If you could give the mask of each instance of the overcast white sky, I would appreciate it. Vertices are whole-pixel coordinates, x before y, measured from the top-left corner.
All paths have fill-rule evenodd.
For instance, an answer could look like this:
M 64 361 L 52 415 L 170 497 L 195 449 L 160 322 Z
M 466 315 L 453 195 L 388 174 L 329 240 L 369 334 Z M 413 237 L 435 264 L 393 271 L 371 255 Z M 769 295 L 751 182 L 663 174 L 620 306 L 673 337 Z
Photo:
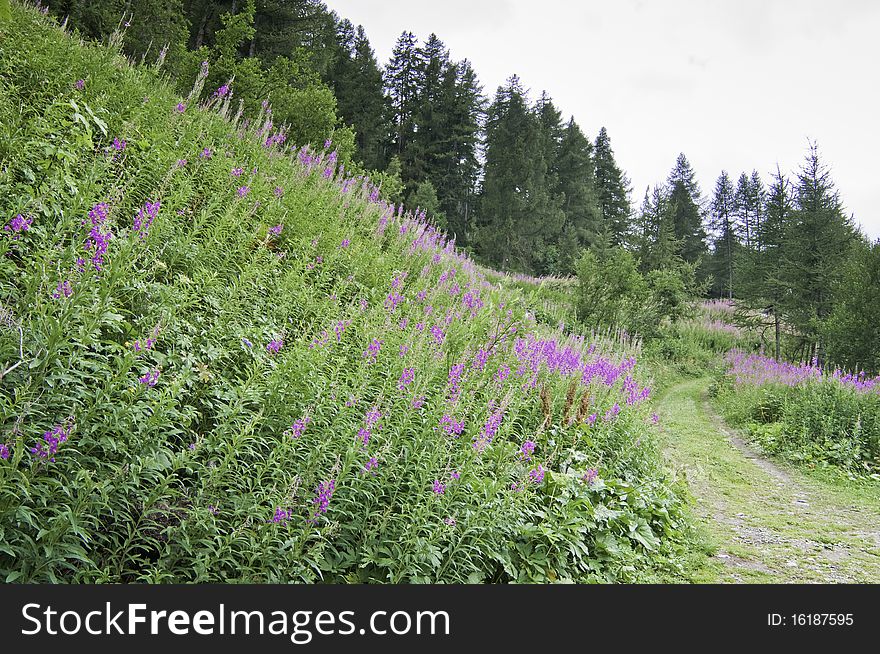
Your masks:
M 801 164 L 810 139 L 816 140 L 848 211 L 871 237 L 880 238 L 880 86 L 877 81 L 880 62 L 880 1 L 706 0 L 541 1 L 531 0 L 325 0 L 332 10 L 364 27 L 383 67 L 400 32 L 410 29 L 422 42 L 433 31 L 446 43 L 454 60 L 471 59 L 488 96 L 514 72 L 535 97 L 545 88 L 566 117 L 572 114 L 591 139 L 603 125 L 608 129 L 617 160 L 632 181 L 634 204 L 639 207 L 646 187 L 665 180 L 679 152 L 684 152 L 696 171 L 705 198 L 723 168 L 735 179 L 744 171 L 758 170 L 767 185 L 777 165 L 792 176 Z

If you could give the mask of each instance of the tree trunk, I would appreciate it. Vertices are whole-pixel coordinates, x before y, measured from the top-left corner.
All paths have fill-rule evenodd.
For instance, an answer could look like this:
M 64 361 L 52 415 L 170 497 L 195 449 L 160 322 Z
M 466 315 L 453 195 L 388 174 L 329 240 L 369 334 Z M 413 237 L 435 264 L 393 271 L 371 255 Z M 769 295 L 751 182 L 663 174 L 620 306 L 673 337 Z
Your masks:
M 780 360 L 780 322 L 778 313 L 774 307 L 775 338 L 775 360 L 778 361 Z
M 206 9 L 202 16 L 202 17 L 195 44 L 195 49 L 198 49 L 202 47 L 204 40 L 207 22 L 208 20 L 208 10 Z

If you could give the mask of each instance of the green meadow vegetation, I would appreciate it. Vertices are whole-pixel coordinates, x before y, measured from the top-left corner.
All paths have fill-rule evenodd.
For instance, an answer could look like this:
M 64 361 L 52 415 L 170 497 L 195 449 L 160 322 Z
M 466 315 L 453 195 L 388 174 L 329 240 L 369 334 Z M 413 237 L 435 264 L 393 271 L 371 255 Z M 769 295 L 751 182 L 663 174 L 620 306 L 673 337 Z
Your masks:
M 253 2 L 157 3 L 146 0 L 170 44 L 156 47 L 143 14 L 129 17 L 113 2 L 50 2 L 48 7 L 0 0 L 0 581 L 26 583 L 680 583 L 714 581 L 875 581 L 877 553 L 865 515 L 830 526 L 808 545 L 843 543 L 854 553 L 842 573 L 814 561 L 797 574 L 780 574 L 814 528 L 845 504 L 875 501 L 880 469 L 880 342 L 875 321 L 880 249 L 853 229 L 813 145 L 795 186 L 780 174 L 767 192 L 757 174 L 733 184 L 724 172 L 710 202 L 703 201 L 685 156 L 634 212 L 604 128 L 593 143 L 544 96 L 532 105 L 516 76 L 487 104 L 468 61 L 453 62 L 435 34 L 422 46 L 404 32 L 385 71 L 378 67 L 364 32 L 314 0 L 262 6 Z M 808 487 L 821 510 L 796 529 L 794 515 L 774 505 L 777 464 L 794 503 Z M 765 527 L 781 534 L 782 550 L 762 558 L 750 535 Z M 747 565 L 732 572 L 714 556 L 726 551 Z

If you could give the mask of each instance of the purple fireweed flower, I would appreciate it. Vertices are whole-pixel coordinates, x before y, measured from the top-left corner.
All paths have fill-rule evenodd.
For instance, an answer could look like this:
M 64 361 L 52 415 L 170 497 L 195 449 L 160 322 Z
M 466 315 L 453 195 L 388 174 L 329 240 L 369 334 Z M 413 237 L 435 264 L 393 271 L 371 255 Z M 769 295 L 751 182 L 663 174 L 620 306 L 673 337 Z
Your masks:
M 69 422 L 63 425 L 56 425 L 44 433 L 42 442 L 39 441 L 30 449 L 31 453 L 39 458 L 46 459 L 51 462 L 55 462 L 55 456 L 61 444 L 67 441 L 69 436 L 72 425 Z
M 253 343 L 248 339 L 246 338 L 242 338 L 241 341 L 243 346 L 247 347 L 249 349 L 253 347 Z
M 651 420 L 652 424 L 658 424 L 660 419 L 658 414 L 656 412 L 651 414 Z
M 361 441 L 364 447 L 367 446 L 372 435 L 371 429 L 366 428 L 360 428 L 357 434 L 357 438 Z
M 185 159 L 179 159 L 177 162 L 177 167 L 180 168 L 185 167 L 188 163 L 189 162 Z
M 479 371 L 483 371 L 488 360 L 489 352 L 481 347 L 478 351 L 474 358 L 472 366 L 475 369 Z
M 473 445 L 474 449 L 481 453 L 489 446 L 497 433 L 503 419 L 503 409 L 497 409 L 490 415 Z
M 425 323 L 421 322 L 418 322 L 416 325 L 416 330 L 421 332 L 424 331 L 425 327 Z
M 378 462 L 376 457 L 371 457 L 363 467 L 364 472 L 371 472 L 372 474 L 376 474 L 376 469 L 378 466 Z
M 284 193 L 284 189 L 281 187 L 275 187 L 274 191 L 273 189 L 273 193 L 277 199 L 282 197 Z
M 345 249 L 349 247 L 351 242 L 350 239 L 346 238 L 341 241 L 339 248 L 341 249 Z
M 436 325 L 430 328 L 430 333 L 433 339 L 437 345 L 442 345 L 445 338 L 445 334 L 439 326 Z
M 418 396 L 413 399 L 411 404 L 414 409 L 421 409 L 424 405 L 426 398 L 425 396 Z
M 292 425 L 289 430 L 290 438 L 296 439 L 300 438 L 306 429 L 307 425 L 311 423 L 311 418 L 305 415 L 304 417 L 297 419 Z
M 237 178 L 241 177 L 243 173 L 243 169 L 240 167 L 236 167 L 238 168 L 233 168 L 231 171 L 231 175 L 236 178 Z
M 282 349 L 284 344 L 283 339 L 278 339 L 276 340 L 272 340 L 266 347 L 268 354 L 274 355 L 278 353 Z
M 384 303 L 384 307 L 390 312 L 394 312 L 399 304 L 404 300 L 403 296 L 396 293 L 392 291 L 392 292 L 388 294 Z
M 137 215 L 134 220 L 133 232 L 137 233 L 141 240 L 145 239 L 151 226 L 153 221 L 158 214 L 161 204 L 159 200 L 152 202 L 148 199 L 144 206 L 139 210 Z
M 5 460 L 9 460 L 11 453 L 8 444 L 0 444 L 0 459 Z
M 322 330 L 320 336 L 314 338 L 310 345 L 310 349 L 321 348 L 329 342 L 329 336 L 326 330 Z
M 139 383 L 147 387 L 152 388 L 156 386 L 158 379 L 160 375 L 160 371 L 158 369 L 151 371 L 138 378 Z
M 52 297 L 56 299 L 60 299 L 61 297 L 68 298 L 72 296 L 73 290 L 70 282 L 66 280 L 59 282 L 55 289 L 52 293 Z
M 401 330 L 402 331 L 406 330 L 407 326 L 408 326 L 409 322 L 408 318 L 404 318 L 400 320 L 399 325 L 398 325 Z
M 32 218 L 26 218 L 20 214 L 10 220 L 8 224 L 3 227 L 4 231 L 9 232 L 14 235 L 12 240 L 19 240 L 21 233 L 25 232 L 29 230 L 33 222 Z
M 184 113 L 186 110 L 186 106 L 185 104 L 181 102 L 176 105 L 176 111 L 179 113 Z
M 598 417 L 598 413 L 594 413 L 589 415 L 587 419 L 587 423 L 592 427 L 595 423 Z
M 337 342 L 340 342 L 342 338 L 347 327 L 351 324 L 352 320 L 346 320 L 344 321 L 338 321 L 334 327 L 334 331 L 336 336 Z
M 604 421 L 607 422 L 613 421 L 620 413 L 620 407 L 619 403 L 615 403 L 612 408 L 607 411 L 604 417 Z
M 331 147 L 332 143 L 332 139 L 329 138 L 325 140 L 324 145 L 324 149 L 328 149 Z
M 273 227 L 269 228 L 268 233 L 274 236 L 279 236 L 281 233 L 283 229 L 283 224 L 280 224 Z
M 398 383 L 398 389 L 403 392 L 414 380 L 414 368 L 405 368 L 402 372 L 399 378 Z
M 87 251 L 93 251 L 91 260 L 95 270 L 99 272 L 103 269 L 104 257 L 108 248 L 112 232 L 103 232 L 102 229 L 105 221 L 109 214 L 109 206 L 105 203 L 99 203 L 92 208 L 88 213 L 91 224 L 91 229 L 85 242 L 84 247 Z
M 435 494 L 440 495 L 444 494 L 446 489 L 445 485 L 438 480 L 434 480 L 432 489 Z
M 209 148 L 205 147 L 202 151 L 199 156 L 204 159 L 208 159 L 212 158 L 212 150 Z
M 427 296 L 427 290 L 423 290 L 418 293 L 416 297 L 420 302 L 425 300 Z
M 143 340 L 138 339 L 134 342 L 133 347 L 134 351 L 137 353 L 151 350 L 156 344 L 160 329 L 158 325 L 153 329 L 152 335 Z
M 250 191 L 249 187 L 247 186 L 243 186 L 238 188 L 236 192 L 237 192 L 238 197 L 242 198 L 246 196 Z
M 456 526 L 456 521 L 453 517 L 448 517 L 444 519 L 444 523 L 449 526 Z
M 399 358 L 404 358 L 410 349 L 408 345 L 402 344 L 399 349 Z
M 213 505 L 209 505 L 208 508 L 209 512 L 216 517 L 219 513 L 219 509 L 217 506 Z
M 363 352 L 362 358 L 368 359 L 368 364 L 372 364 L 376 362 L 377 357 L 381 349 L 383 341 L 373 338 L 368 348 L 368 349 Z
M 229 86 L 225 84 L 217 89 L 213 94 L 214 97 L 221 98 L 225 97 L 229 91 Z
M 529 472 L 529 477 L 534 483 L 539 484 L 544 481 L 545 471 L 543 467 L 540 463 L 537 467 Z
M 85 85 L 85 81 L 84 79 L 80 79 L 76 81 L 75 86 L 78 90 L 83 90 Z
M 583 476 L 581 480 L 590 485 L 598 478 L 598 470 L 594 468 L 587 470 Z
M 118 151 L 123 151 L 126 147 L 126 140 L 121 140 L 116 136 L 113 141 L 113 148 Z
M 524 442 L 521 448 L 520 455 L 521 458 L 526 461 L 530 461 L 536 447 L 536 443 L 530 440 Z
M 461 392 L 460 384 L 462 375 L 465 368 L 465 364 L 454 364 L 450 369 L 448 375 L 447 391 L 450 401 L 454 403 L 458 400 Z
M 335 488 L 335 480 L 332 479 L 327 482 L 320 483 L 315 492 L 316 496 L 312 501 L 316 508 L 314 515 L 314 519 L 316 519 L 322 514 L 326 513 Z
M 508 378 L 510 373 L 510 369 L 509 365 L 505 364 L 498 368 L 495 375 L 495 379 L 500 383 L 502 383 Z
M 290 512 L 278 506 L 271 520 L 271 522 L 278 524 L 287 524 L 291 516 Z
M 447 435 L 454 436 L 456 439 L 464 430 L 464 421 L 458 421 L 452 416 L 448 414 L 444 414 L 441 419 L 439 425 Z
M 461 474 L 457 471 L 452 471 L 451 475 L 451 479 L 456 481 L 460 480 Z
M 372 429 L 378 422 L 382 417 L 382 415 L 377 406 L 373 406 L 365 415 L 365 422 L 368 428 Z M 381 429 L 381 424 L 377 428 Z

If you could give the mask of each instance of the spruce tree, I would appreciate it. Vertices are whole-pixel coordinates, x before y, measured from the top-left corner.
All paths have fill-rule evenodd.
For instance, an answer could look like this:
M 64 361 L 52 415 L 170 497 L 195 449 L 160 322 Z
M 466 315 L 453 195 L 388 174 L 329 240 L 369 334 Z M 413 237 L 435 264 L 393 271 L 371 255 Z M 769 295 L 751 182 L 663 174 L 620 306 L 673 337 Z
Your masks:
M 485 114 L 485 98 L 470 61 L 464 60 L 446 67 L 444 74 L 440 104 L 445 125 L 443 132 L 442 148 L 431 180 L 437 190 L 442 210 L 446 217 L 448 228 L 459 244 L 468 244 L 477 182 L 481 169 L 478 152 L 482 122 Z
M 419 57 L 416 38 L 412 32 L 405 31 L 401 34 L 393 50 L 391 59 L 385 70 L 385 85 L 390 101 L 391 109 L 392 137 L 394 153 L 402 160 L 404 153 L 412 140 L 415 129 L 415 114 L 417 106 Z
M 596 139 L 594 150 L 595 173 L 600 215 L 603 225 L 611 233 L 613 245 L 622 245 L 626 243 L 627 235 L 630 231 L 631 209 L 629 198 L 629 181 L 616 163 L 611 146 L 610 138 L 605 127 L 602 127 Z
M 563 198 L 562 209 L 565 215 L 565 220 L 563 230 L 565 237 L 560 245 L 561 272 L 572 272 L 579 250 L 590 247 L 596 240 L 599 233 L 603 231 L 598 202 L 592 144 L 583 133 L 572 117 L 562 132 L 556 155 L 555 167 L 556 181 L 555 193 Z
M 855 241 L 855 231 L 849 219 L 844 215 L 842 204 L 827 167 L 821 162 L 816 144 L 812 143 L 798 176 L 794 197 L 795 208 L 783 236 L 783 262 L 780 276 L 786 291 L 782 298 L 782 306 L 788 320 L 801 336 L 803 348 L 801 354 L 812 354 L 821 364 L 824 360 L 824 349 L 821 337 L 823 323 L 829 316 L 833 307 L 832 290 L 840 279 L 842 268 L 841 263 L 846 260 Z
M 513 76 L 497 92 L 489 111 L 486 134 L 486 165 L 482 189 L 478 244 L 482 256 L 499 267 L 533 274 L 544 272 L 548 245 L 559 239 L 565 214 L 561 211 L 561 198 L 554 196 L 548 184 L 548 166 L 545 160 L 546 144 L 538 116 L 530 107 L 518 77 Z
M 713 273 L 724 282 L 716 285 L 717 290 L 730 299 L 734 297 L 734 259 L 739 241 L 736 236 L 734 190 L 727 171 L 722 171 L 717 181 L 711 203 L 711 220 L 710 225 L 715 235 L 714 242 Z
M 701 193 L 694 172 L 683 152 L 678 157 L 667 183 L 668 207 L 676 239 L 680 244 L 679 254 L 686 262 L 695 264 L 703 260 L 707 251 L 701 204 Z

